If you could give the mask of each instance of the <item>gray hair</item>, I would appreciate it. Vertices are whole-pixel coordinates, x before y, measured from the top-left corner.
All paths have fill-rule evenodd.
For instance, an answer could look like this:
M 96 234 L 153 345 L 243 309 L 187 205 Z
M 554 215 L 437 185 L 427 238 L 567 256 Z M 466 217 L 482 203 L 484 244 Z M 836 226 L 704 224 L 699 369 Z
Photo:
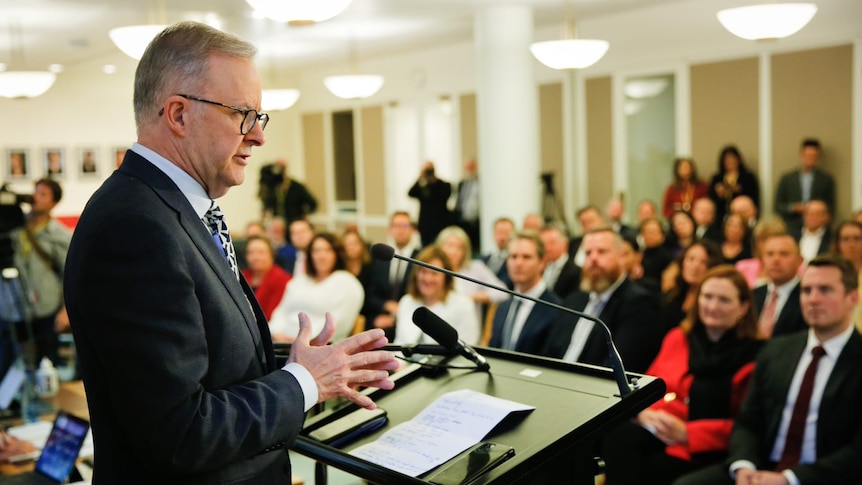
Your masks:
M 251 59 L 256 54 L 256 48 L 250 43 L 202 23 L 186 21 L 171 25 L 156 36 L 147 48 L 138 65 L 135 77 L 133 102 L 136 124 L 139 129 L 143 125 L 156 119 L 159 115 L 160 103 L 166 95 L 179 94 L 175 91 L 183 84 L 194 87 L 204 82 L 209 58 L 214 54 L 224 54 L 241 58 Z

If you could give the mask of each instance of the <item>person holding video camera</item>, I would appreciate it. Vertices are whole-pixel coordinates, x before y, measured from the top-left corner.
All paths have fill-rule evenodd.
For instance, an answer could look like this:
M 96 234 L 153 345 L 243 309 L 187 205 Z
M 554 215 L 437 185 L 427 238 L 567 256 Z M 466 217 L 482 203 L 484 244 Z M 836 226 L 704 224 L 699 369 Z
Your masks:
M 52 216 L 52 212 L 61 199 L 63 191 L 58 182 L 47 177 L 36 181 L 30 211 L 26 214 L 24 226 L 13 230 L 10 235 L 14 265 L 18 270 L 25 303 L 24 316 L 15 326 L 19 342 L 32 341 L 35 346 L 34 364 L 46 356 L 56 365 L 60 363 L 58 353 L 58 334 L 69 328 L 69 321 L 63 300 L 63 270 L 72 233 Z
M 434 163 L 426 160 L 419 178 L 409 191 L 408 196 L 419 200 L 419 208 L 418 227 L 423 247 L 433 243 L 441 230 L 452 223 L 452 215 L 447 206 L 447 202 L 451 194 L 451 184 L 438 178 L 435 173 Z

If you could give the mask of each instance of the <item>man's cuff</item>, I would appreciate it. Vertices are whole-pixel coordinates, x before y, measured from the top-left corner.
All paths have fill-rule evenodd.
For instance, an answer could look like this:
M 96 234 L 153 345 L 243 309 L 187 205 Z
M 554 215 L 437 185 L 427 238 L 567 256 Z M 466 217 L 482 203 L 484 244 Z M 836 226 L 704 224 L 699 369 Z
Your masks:
M 781 472 L 790 485 L 800 485 L 800 483 L 798 479 L 794 473 L 789 469 L 787 469 Z
M 730 464 L 729 470 L 729 474 L 731 479 L 735 481 L 738 470 L 743 469 L 748 469 L 754 471 L 758 470 L 754 463 L 747 460 L 738 460 Z
M 292 362 L 285 365 L 282 370 L 291 373 L 297 380 L 303 392 L 304 400 L 304 409 L 306 412 L 312 408 L 317 402 L 318 398 L 318 390 L 316 382 L 308 370 L 300 364 Z

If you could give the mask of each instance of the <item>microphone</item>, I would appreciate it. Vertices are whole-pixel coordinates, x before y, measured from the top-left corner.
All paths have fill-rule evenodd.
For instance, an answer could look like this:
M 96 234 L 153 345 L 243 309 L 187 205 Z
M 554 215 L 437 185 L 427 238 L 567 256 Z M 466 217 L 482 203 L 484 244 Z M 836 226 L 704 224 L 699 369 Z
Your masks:
M 454 348 L 450 348 L 439 345 L 427 345 L 423 344 L 409 345 L 394 345 L 390 344 L 382 347 L 378 350 L 383 350 L 395 352 L 401 352 L 406 357 L 410 357 L 415 354 L 448 356 L 455 355 L 459 352 Z
M 458 331 L 426 307 L 418 307 L 413 314 L 413 322 L 426 334 L 435 340 L 443 347 L 461 355 L 476 364 L 479 370 L 488 371 L 490 366 L 484 357 L 476 352 L 472 347 L 458 338 Z
M 457 278 L 469 281 L 482 286 L 506 293 L 512 296 L 532 301 L 578 317 L 595 322 L 604 333 L 608 349 L 608 355 L 614 377 L 617 383 L 621 397 L 625 397 L 631 393 L 633 389 L 625 372 L 622 360 L 613 342 L 611 333 L 608 327 L 600 318 L 559 305 L 510 290 L 508 288 L 498 287 L 470 277 L 411 258 L 399 255 L 395 252 L 394 248 L 386 244 L 376 243 L 371 248 L 371 254 L 376 260 L 388 261 L 394 258 Z M 457 339 L 457 331 L 453 330 Z M 441 345 L 446 345 L 438 340 Z

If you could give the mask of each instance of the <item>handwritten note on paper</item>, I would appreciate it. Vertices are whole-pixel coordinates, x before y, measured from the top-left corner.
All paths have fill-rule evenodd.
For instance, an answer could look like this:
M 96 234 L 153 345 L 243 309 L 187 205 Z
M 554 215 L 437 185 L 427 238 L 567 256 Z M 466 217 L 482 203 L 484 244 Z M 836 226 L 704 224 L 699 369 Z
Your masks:
M 532 410 L 536 408 L 469 390 L 461 390 L 442 395 L 411 420 L 396 426 L 385 433 L 376 441 L 362 446 L 352 451 L 352 455 L 413 477 L 420 475 L 449 460 L 482 439 L 511 412 Z

